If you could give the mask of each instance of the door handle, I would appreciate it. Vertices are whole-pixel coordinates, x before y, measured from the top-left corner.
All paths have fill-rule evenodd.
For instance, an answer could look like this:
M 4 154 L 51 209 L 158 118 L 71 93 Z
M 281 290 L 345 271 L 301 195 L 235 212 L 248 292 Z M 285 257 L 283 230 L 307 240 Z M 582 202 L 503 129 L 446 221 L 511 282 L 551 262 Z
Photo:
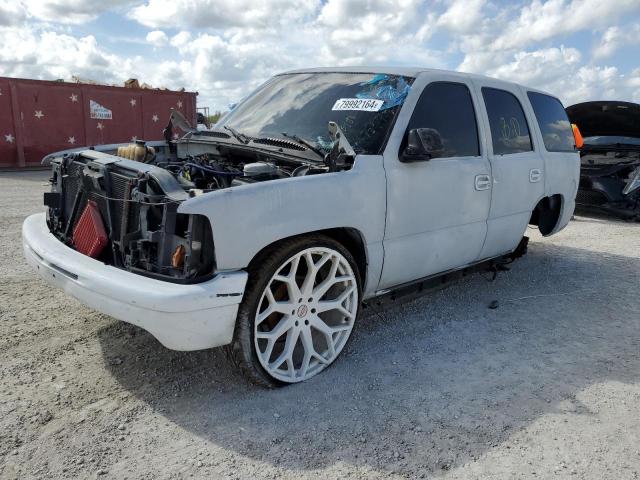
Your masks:
M 540 181 L 542 177 L 542 173 L 541 169 L 535 168 L 536 169 L 531 169 L 529 173 L 529 181 L 532 183 L 536 183 Z
M 489 189 L 491 185 L 491 179 L 490 175 L 486 174 L 475 175 L 475 180 L 474 185 L 476 190 L 480 191 Z

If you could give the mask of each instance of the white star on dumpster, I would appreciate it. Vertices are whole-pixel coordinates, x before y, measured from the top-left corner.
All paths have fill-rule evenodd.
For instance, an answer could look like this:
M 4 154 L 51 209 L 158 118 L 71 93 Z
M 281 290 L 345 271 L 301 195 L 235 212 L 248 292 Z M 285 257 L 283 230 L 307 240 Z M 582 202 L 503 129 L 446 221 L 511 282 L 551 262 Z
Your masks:
M 137 136 L 133 136 L 132 138 L 131 136 L 131 142 L 136 142 L 137 140 Z
M 6 135 L 5 136 L 5 141 L 8 143 L 13 143 L 15 138 L 12 134 L 8 134 Z
M 183 102 L 179 100 L 178 99 L 177 104 L 178 108 L 181 108 L 183 104 Z
M 137 100 L 132 98 L 132 100 L 131 98 L 129 102 L 132 108 L 133 107 L 136 105 Z
M 36 110 L 34 114 L 35 117 L 39 119 L 46 115 L 44 115 L 41 110 Z
M 73 144 L 75 144 L 76 140 L 75 142 L 75 138 L 74 136 L 70 136 L 68 139 L 68 143 Z
M 159 119 L 158 115 L 154 114 L 152 117 L 152 121 L 155 122 L 157 122 Z
M 70 97 L 69 97 L 72 102 L 73 103 L 78 102 L 78 95 L 76 94 L 71 94 Z
M 100 130 L 103 130 L 104 129 L 104 125 L 100 122 L 97 124 L 97 128 Z

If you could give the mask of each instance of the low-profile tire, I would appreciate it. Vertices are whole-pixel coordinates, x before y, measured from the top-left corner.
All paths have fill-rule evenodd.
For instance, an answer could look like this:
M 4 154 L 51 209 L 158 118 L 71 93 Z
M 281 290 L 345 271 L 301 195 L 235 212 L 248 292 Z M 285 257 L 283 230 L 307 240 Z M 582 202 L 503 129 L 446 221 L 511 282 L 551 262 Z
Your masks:
M 227 346 L 227 355 L 249 380 L 263 387 L 272 388 L 306 380 L 318 374 L 334 362 L 349 340 L 360 310 L 361 280 L 354 258 L 344 246 L 327 236 L 315 234 L 282 241 L 259 256 L 249 268 L 249 278 L 243 299 L 238 312 L 233 342 Z

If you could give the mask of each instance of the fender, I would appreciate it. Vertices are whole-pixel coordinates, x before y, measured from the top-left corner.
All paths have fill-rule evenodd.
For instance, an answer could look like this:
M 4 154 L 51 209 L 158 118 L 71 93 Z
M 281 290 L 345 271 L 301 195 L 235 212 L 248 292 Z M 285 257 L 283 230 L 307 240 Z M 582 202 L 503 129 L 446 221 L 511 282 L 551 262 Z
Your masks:
M 183 202 L 178 209 L 178 213 L 198 214 L 207 216 L 212 226 L 217 271 L 236 270 L 246 268 L 254 256 L 265 247 L 276 241 L 293 236 L 324 229 L 349 227 L 361 232 L 366 247 L 369 264 L 367 278 L 378 278 L 382 264 L 382 241 L 384 234 L 386 206 L 386 183 L 382 156 L 372 155 L 357 156 L 351 170 L 263 182 L 210 192 Z

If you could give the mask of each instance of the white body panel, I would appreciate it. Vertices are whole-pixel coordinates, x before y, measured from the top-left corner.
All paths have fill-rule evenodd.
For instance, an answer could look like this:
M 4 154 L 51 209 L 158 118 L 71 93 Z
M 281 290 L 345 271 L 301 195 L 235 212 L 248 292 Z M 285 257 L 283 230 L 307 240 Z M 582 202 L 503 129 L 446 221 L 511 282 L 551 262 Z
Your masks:
M 542 142 L 534 133 L 533 124 L 537 122 L 526 96 L 518 85 L 483 78 L 474 80 L 476 98 L 482 100 L 482 87 L 489 87 L 506 91 L 514 95 L 520 103 L 525 113 L 533 145 L 533 151 L 500 155 L 494 153 L 487 113 L 484 100 L 479 102 L 480 121 L 484 124 L 486 151 L 491 164 L 492 187 L 491 198 L 491 206 L 487 222 L 487 236 L 479 258 L 489 258 L 512 251 L 517 246 L 525 231 L 534 208 L 544 195 L 544 164 L 540 149 Z
M 436 158 L 426 161 L 411 163 L 400 163 L 399 158 L 401 142 L 413 111 L 424 88 L 432 82 L 454 82 L 465 84 L 471 92 L 473 87 L 470 81 L 462 75 L 440 72 L 421 75 L 415 82 L 396 124 L 396 131 L 402 134 L 391 137 L 385 152 L 385 168 L 387 175 L 387 221 L 384 244 L 385 252 L 384 268 L 379 288 L 384 289 L 474 262 L 479 258 L 487 230 L 487 220 L 491 198 L 491 190 L 476 190 L 475 185 L 476 176 L 491 174 L 490 163 L 483 153 L 482 128 L 479 121 L 480 156 Z M 472 97 L 477 112 L 476 99 Z
M 548 197 L 558 194 L 562 196 L 562 203 L 560 217 L 554 229 L 550 234 L 555 234 L 567 226 L 575 210 L 575 199 L 578 189 L 580 174 L 580 161 L 578 153 L 566 152 L 548 152 L 541 140 L 542 136 L 538 123 L 534 122 L 532 127 L 535 132 L 535 136 L 540 146 L 540 151 L 543 159 L 544 171 L 544 196 Z M 527 89 L 520 87 L 523 91 L 527 90 L 533 92 L 546 93 L 535 89 Z
M 61 289 L 87 306 L 118 319 L 142 327 L 156 337 L 166 347 L 177 350 L 196 350 L 227 344 L 232 339 L 237 311 L 247 279 L 247 273 L 242 271 L 218 275 L 212 279 L 195 285 L 180 285 L 148 278 L 105 265 L 64 245 L 49 232 L 44 213 L 28 216 L 23 225 L 23 245 L 25 258 L 48 283 Z
M 382 156 L 357 156 L 353 169 L 348 171 L 282 179 L 219 190 L 188 200 L 180 205 L 178 212 L 207 215 L 212 225 L 217 267 L 222 271 L 244 269 L 256 254 L 265 247 L 283 238 L 325 229 L 348 227 L 357 230 L 362 237 L 366 250 L 368 268 L 367 283 L 364 287 L 364 296 L 370 296 L 376 289 L 382 266 L 382 242 L 384 233 L 386 201 L 385 197 L 386 187 Z

